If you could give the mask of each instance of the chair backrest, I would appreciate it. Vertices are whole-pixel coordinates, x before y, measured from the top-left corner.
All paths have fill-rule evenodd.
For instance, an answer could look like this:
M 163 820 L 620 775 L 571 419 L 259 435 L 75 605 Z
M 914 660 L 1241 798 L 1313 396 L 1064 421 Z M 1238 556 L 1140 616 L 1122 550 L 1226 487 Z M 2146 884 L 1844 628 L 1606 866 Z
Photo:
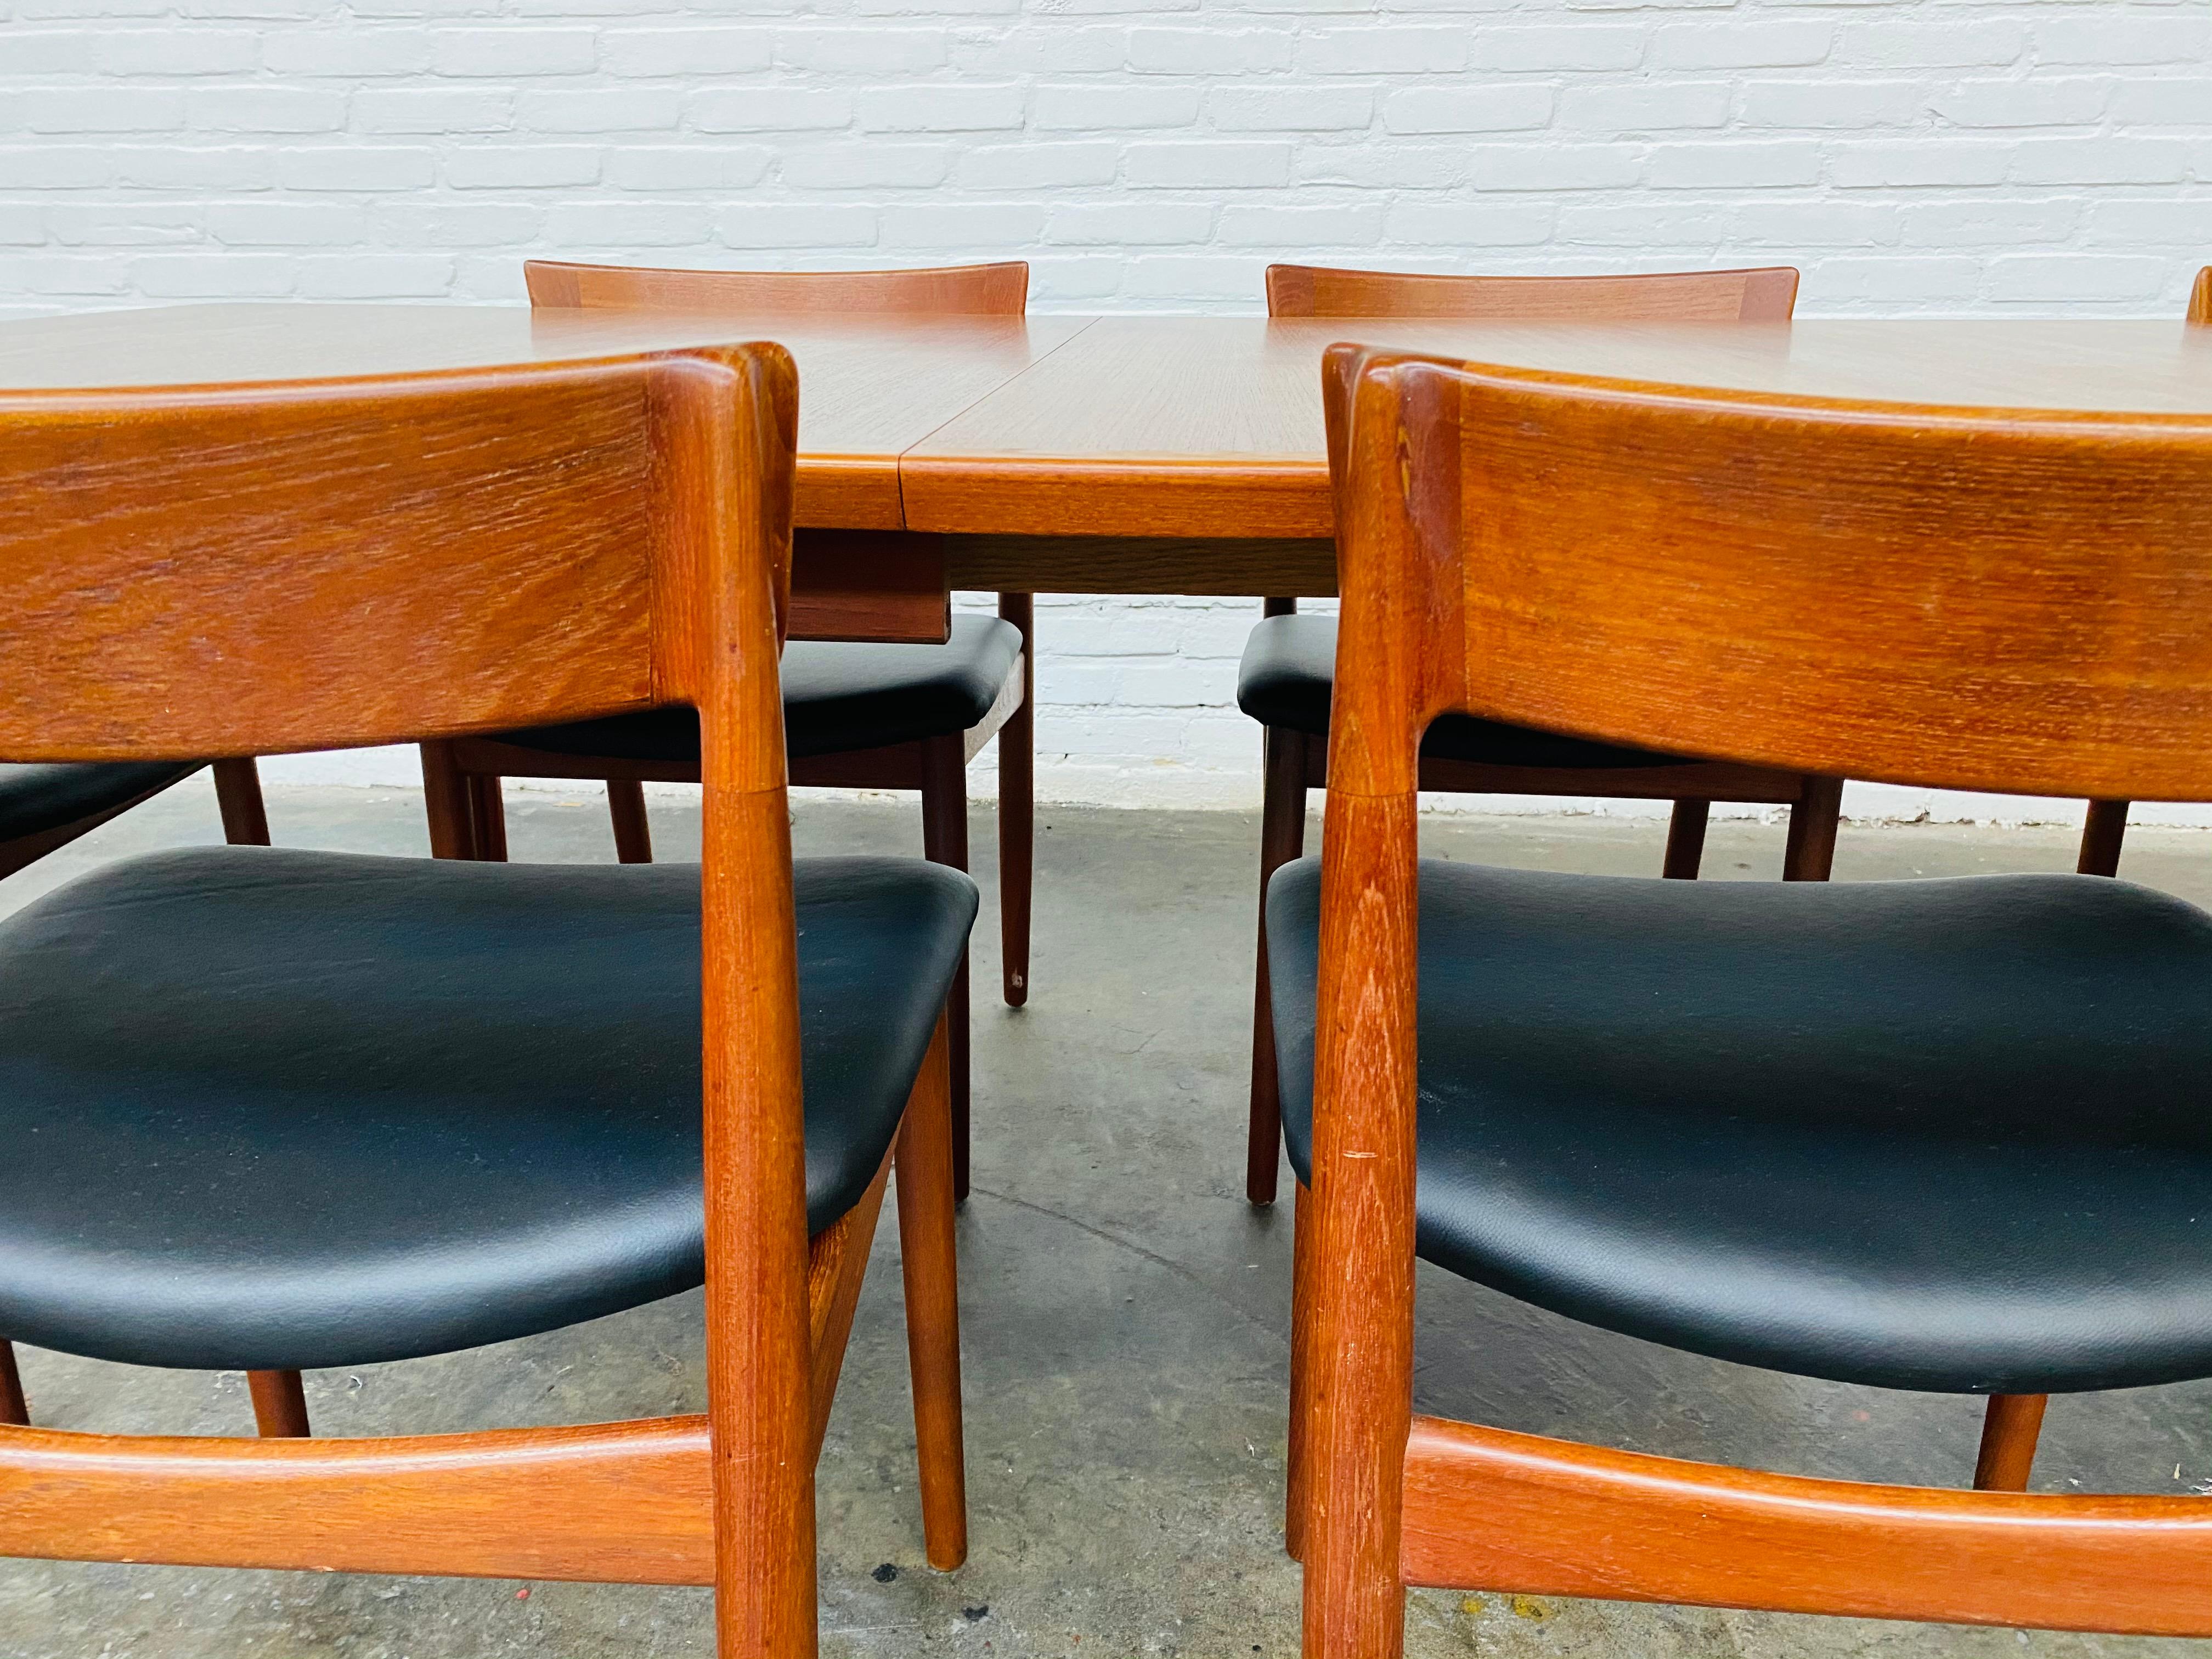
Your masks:
M 2193 286 L 2187 317 L 2188 321 L 2196 325 L 2212 325 L 2212 265 L 2200 269 Z
M 1024 312 L 1029 267 L 1020 261 L 967 266 L 843 272 L 764 272 L 677 270 L 532 261 L 525 264 L 526 279 L 532 305 L 543 307 L 615 307 L 634 309 L 817 313 L 825 312 L 966 315 L 1020 315 Z
M 1418 730 L 1448 708 L 1618 742 L 1809 772 L 1942 787 L 2116 799 L 2206 799 L 2212 787 L 2212 417 L 1966 410 L 1721 392 L 1676 392 L 1341 346 L 1328 364 L 1344 615 L 1330 781 L 1386 793 L 1409 787 Z
M 730 652 L 706 650 L 711 635 L 744 656 L 774 632 L 787 568 L 797 384 L 781 347 L 751 346 L 581 362 L 326 383 L 0 396 L 0 752 L 21 760 L 199 757 L 381 743 L 702 697 Z
M 1800 275 L 1790 267 L 1698 272 L 1571 276 L 1514 276 L 1409 274 L 1279 264 L 1266 272 L 1271 317 L 1444 318 L 1513 321 L 1686 322 L 1694 321 L 1784 321 L 1792 314 Z

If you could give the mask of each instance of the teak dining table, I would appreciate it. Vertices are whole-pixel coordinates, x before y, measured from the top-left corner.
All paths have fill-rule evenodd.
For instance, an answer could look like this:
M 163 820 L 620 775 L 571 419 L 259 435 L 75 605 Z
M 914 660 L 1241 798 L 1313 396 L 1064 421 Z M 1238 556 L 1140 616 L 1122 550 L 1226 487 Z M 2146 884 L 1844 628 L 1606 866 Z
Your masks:
M 311 380 L 593 357 L 615 352 L 774 338 L 793 351 L 802 379 L 793 632 L 820 638 L 942 639 L 951 590 L 1324 597 L 1336 589 L 1319 370 L 1325 347 L 1344 338 L 1484 362 L 1765 396 L 1833 396 L 1921 404 L 2114 414 L 2212 411 L 2212 330 L 2166 322 L 1935 319 L 1624 325 L 1174 317 L 797 315 L 532 310 L 505 306 L 261 303 L 179 306 L 0 323 L 0 400 L 16 392 Z

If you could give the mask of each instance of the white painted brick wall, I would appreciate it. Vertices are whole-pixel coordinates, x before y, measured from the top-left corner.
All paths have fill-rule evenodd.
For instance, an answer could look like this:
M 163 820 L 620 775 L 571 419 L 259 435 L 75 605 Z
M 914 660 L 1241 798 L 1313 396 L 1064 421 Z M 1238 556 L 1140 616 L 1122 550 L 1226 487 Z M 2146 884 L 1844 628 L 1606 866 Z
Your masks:
M 1522 273 L 1789 262 L 1805 269 L 1805 313 L 2178 315 L 2191 271 L 2212 258 L 2212 11 L 2197 0 L 0 0 L 0 315 L 193 298 L 520 299 L 526 255 L 788 267 L 1028 257 L 1039 310 L 1259 310 L 1261 267 L 1278 258 Z M 1250 804 L 1255 736 L 1228 705 L 1250 605 L 1042 599 L 1042 783 L 1060 798 Z M 278 775 L 408 777 L 404 756 L 287 762 Z M 1876 809 L 2019 814 L 2019 805 L 1891 794 L 1859 797 Z

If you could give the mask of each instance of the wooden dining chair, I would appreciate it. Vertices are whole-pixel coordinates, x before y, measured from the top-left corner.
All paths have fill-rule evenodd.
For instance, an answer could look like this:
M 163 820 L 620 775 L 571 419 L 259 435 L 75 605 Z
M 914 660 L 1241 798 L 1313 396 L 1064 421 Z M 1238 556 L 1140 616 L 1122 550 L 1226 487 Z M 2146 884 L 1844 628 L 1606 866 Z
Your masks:
M 202 763 L 156 762 L 103 764 L 27 764 L 0 763 L 0 878 L 15 872 L 190 776 Z M 251 757 L 212 763 L 219 812 L 227 840 L 233 844 L 267 845 L 270 839 L 256 767 Z
M 2212 1248 L 2201 1218 L 2212 1152 L 2201 1083 L 2212 1062 L 2212 914 L 2129 883 L 2055 873 L 1849 884 L 1696 884 L 1496 869 L 1418 858 L 1421 736 L 1450 714 L 1801 773 L 2087 799 L 2212 798 L 2212 418 L 1941 409 L 1673 389 L 1337 346 L 1325 365 L 1343 600 L 1323 858 L 1285 866 L 1270 884 L 1269 941 L 1297 1214 L 1289 1534 L 1305 1566 L 1304 1652 L 1333 1659 L 1395 1659 L 1407 1583 L 2008 1626 L 2212 1635 L 2212 1501 L 2026 1491 L 2046 1395 L 2212 1376 Z M 1974 1491 L 1917 1488 L 1724 1468 L 1414 1415 L 1415 1258 L 1559 1314 L 1680 1350 L 1802 1376 L 1988 1399 Z
M 2078 873 L 2109 876 L 2117 875 L 2131 803 L 2123 799 L 2089 801 L 2077 864 Z M 2191 326 L 2212 326 L 2212 265 L 2200 269 L 2193 284 L 2185 319 Z
M 925 857 L 960 870 L 969 867 L 965 769 L 994 736 L 998 741 L 1002 994 L 1008 1006 L 1023 1006 L 1029 993 L 1034 814 L 1034 600 L 1029 593 L 1000 593 L 998 619 L 957 615 L 944 645 L 800 641 L 787 646 L 783 664 L 785 722 L 793 784 L 920 792 Z M 609 720 L 504 732 L 424 749 L 434 848 L 441 856 L 504 860 L 507 849 L 498 781 L 504 776 L 605 780 L 619 860 L 646 863 L 652 857 L 642 782 L 698 781 L 696 719 L 688 708 L 671 708 Z M 957 268 L 788 273 L 664 270 L 532 261 L 525 268 L 533 306 L 543 308 L 678 309 L 702 313 L 848 312 L 1018 316 L 1024 311 L 1029 267 L 1020 261 Z M 956 1195 L 964 1202 L 969 1186 L 970 1039 L 968 971 L 964 959 L 951 1001 Z
M 1783 872 L 1784 880 L 1826 880 L 1832 861 L 1842 780 L 1668 756 L 1457 717 L 1431 729 L 1423 753 L 1423 787 L 1432 792 L 1670 799 L 1674 803 L 1662 869 L 1668 878 L 1697 877 L 1713 800 L 1787 805 L 1790 811 Z M 1569 277 L 1421 275 L 1277 264 L 1266 273 L 1270 316 L 1280 318 L 1446 318 L 1504 321 L 1735 323 L 1788 321 L 1800 279 L 1794 268 Z M 1325 785 L 1337 620 L 1298 613 L 1295 598 L 1271 598 L 1247 642 L 1238 678 L 1239 708 L 1265 727 L 1261 873 L 1248 1134 L 1247 1198 L 1256 1206 L 1275 1201 L 1281 1143 L 1280 1096 L 1270 1015 L 1264 893 L 1273 871 L 1303 852 L 1309 789 Z
M 945 1005 L 977 904 L 967 877 L 919 860 L 791 860 L 777 665 L 788 579 L 797 376 L 781 347 L 756 344 L 561 364 L 301 384 L 0 396 L 1 753 L 53 762 L 282 751 L 434 738 L 685 703 L 700 710 L 705 791 L 701 866 L 499 866 L 254 848 L 177 849 L 106 866 L 0 922 L 0 1331 L 46 1347 L 125 1363 L 286 1376 L 455 1350 L 568 1326 L 705 1284 L 706 1415 L 383 1439 L 175 1437 L 0 1426 L 0 1555 L 318 1570 L 714 1584 L 721 1659 L 814 1650 L 814 1470 L 887 1176 L 895 1160 L 927 1558 L 948 1568 L 965 1553 Z

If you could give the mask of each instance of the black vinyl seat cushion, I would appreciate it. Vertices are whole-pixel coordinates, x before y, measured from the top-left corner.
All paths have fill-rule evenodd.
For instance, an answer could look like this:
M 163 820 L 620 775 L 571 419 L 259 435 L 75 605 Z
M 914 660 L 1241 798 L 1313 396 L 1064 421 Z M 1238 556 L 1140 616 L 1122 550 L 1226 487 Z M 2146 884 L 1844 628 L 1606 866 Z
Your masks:
M 1241 660 L 1237 693 L 1239 708 L 1262 725 L 1326 737 L 1328 732 L 1339 624 L 1334 617 L 1295 614 L 1265 618 L 1251 630 Z M 1552 769 L 1622 769 L 1692 763 L 1682 757 L 1607 744 L 1462 714 L 1447 714 L 1431 723 L 1420 750 L 1425 757 L 1492 765 Z
M 702 1279 L 699 866 L 505 866 L 244 848 L 163 853 L 107 866 L 0 922 L 0 1335 L 92 1357 L 174 1368 L 300 1369 L 398 1359 L 520 1336 L 622 1310 L 699 1285 Z M 796 865 L 809 1227 L 819 1231 L 860 1200 L 890 1146 L 976 911 L 975 889 L 960 873 L 915 860 L 834 858 Z
M 198 769 L 200 763 L 125 762 L 121 763 L 0 763 L 0 843 L 47 832 L 118 809 L 140 797 L 177 782 Z
M 1017 668 L 1023 646 L 1019 629 L 999 618 L 963 615 L 952 617 L 950 636 L 943 645 L 795 641 L 787 644 L 780 667 L 787 750 L 793 758 L 846 753 L 964 732 L 983 721 Z M 694 708 L 674 707 L 591 720 L 497 733 L 497 741 L 566 755 L 696 765 L 699 759 L 699 726 Z
M 1424 861 L 1419 869 L 1419 1253 L 1451 1271 L 1573 1318 L 1685 1350 L 1808 1376 L 1929 1391 L 2038 1393 L 2124 1387 L 2212 1376 L 2212 918 L 2185 902 L 2110 878 L 2011 875 L 1872 884 L 1694 883 L 1529 872 Z M 1286 1141 L 1301 1179 L 1309 1179 L 1320 869 L 1311 859 L 1284 866 L 1270 885 L 1267 933 Z

